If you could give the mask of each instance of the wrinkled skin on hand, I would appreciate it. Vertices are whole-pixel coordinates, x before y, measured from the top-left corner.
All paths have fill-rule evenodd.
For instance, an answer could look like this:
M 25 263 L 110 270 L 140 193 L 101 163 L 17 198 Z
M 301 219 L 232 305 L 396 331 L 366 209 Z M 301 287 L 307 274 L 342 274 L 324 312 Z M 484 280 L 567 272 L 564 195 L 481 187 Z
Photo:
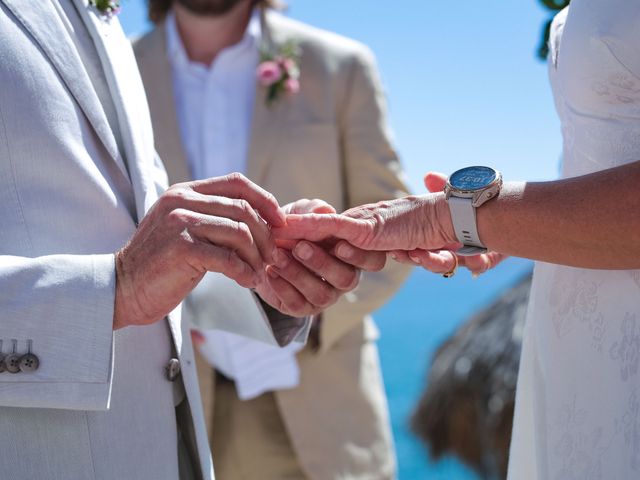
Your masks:
M 284 225 L 284 215 L 274 197 L 238 173 L 226 176 L 174 185 L 160 197 L 144 218 L 130 241 L 115 255 L 116 269 L 116 287 L 114 321 L 114 329 L 132 325 L 144 325 L 153 323 L 163 318 L 193 289 L 207 271 L 222 273 L 246 287 L 255 287 L 267 264 L 272 263 L 275 245 L 268 225 Z
M 302 215 L 287 215 L 286 227 L 273 229 L 276 239 L 306 239 L 310 241 L 325 241 L 333 239 L 343 239 L 355 247 L 368 251 L 385 251 L 400 250 L 409 251 L 417 249 L 436 249 L 455 242 L 455 238 L 442 225 L 442 210 L 437 201 L 443 195 L 431 194 L 432 195 L 412 196 L 355 207 L 341 214 L 321 215 L 310 214 Z
M 318 242 L 334 243 L 341 239 L 365 251 L 373 250 L 389 252 L 396 261 L 413 265 L 418 265 L 435 273 L 451 272 L 457 265 L 465 266 L 475 274 L 479 274 L 497 265 L 506 257 L 502 254 L 494 252 L 468 257 L 456 256 L 453 252 L 461 246 L 454 233 L 450 215 L 443 193 L 446 177 L 440 174 L 430 173 L 425 176 L 425 183 L 431 194 L 419 196 L 412 196 L 360 206 L 346 211 L 340 215 L 336 214 L 323 216 L 313 215 L 288 215 L 286 227 L 273 229 L 277 242 L 305 239 Z

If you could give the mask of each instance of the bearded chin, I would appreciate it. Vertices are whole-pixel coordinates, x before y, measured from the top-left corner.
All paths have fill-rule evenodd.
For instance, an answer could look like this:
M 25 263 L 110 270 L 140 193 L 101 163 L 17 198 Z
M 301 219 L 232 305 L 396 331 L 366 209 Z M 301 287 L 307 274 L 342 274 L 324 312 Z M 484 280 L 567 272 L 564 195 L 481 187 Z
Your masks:
M 238 4 L 245 0 L 176 0 L 176 2 L 194 14 L 206 16 L 218 16 L 226 14 Z

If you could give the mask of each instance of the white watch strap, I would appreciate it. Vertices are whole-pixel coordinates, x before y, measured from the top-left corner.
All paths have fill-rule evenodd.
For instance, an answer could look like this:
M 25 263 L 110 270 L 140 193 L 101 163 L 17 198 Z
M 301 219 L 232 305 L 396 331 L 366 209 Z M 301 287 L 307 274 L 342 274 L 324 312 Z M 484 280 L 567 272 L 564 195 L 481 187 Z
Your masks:
M 472 199 L 451 196 L 448 200 L 454 230 L 457 238 L 464 246 L 458 253 L 462 255 L 472 255 L 482 253 L 486 251 L 486 247 L 481 242 L 477 231 L 476 214 L 476 210 L 472 205 Z

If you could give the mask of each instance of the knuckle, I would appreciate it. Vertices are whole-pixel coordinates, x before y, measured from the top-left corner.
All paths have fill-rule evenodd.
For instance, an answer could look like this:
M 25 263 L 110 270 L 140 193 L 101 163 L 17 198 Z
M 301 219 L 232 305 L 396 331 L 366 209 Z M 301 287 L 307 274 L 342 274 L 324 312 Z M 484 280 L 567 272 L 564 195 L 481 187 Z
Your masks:
M 185 226 L 188 222 L 188 216 L 186 211 L 182 209 L 176 208 L 177 209 L 172 209 L 167 213 L 166 218 L 167 216 L 167 221 L 171 226 L 180 228 Z
M 233 202 L 234 207 L 237 211 L 239 218 L 244 219 L 256 219 L 257 215 L 251 205 L 247 200 L 243 199 L 235 199 Z
M 243 266 L 240 264 L 239 259 L 233 250 L 225 249 L 224 254 L 222 260 L 222 267 L 225 272 L 240 274 L 242 274 L 244 270 Z
M 241 241 L 246 242 L 252 242 L 253 238 L 251 232 L 249 228 L 245 223 L 235 221 L 234 226 L 235 232 Z
M 242 187 L 243 187 L 249 184 L 249 182 L 247 178 L 241 173 L 237 172 L 234 172 L 227 175 L 226 178 L 229 183 L 235 186 Z

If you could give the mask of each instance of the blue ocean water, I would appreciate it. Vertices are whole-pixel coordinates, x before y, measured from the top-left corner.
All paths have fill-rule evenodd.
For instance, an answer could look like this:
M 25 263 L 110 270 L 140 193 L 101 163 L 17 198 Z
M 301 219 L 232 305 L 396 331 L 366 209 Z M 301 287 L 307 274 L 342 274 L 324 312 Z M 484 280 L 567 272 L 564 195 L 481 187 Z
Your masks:
M 399 480 L 478 480 L 477 476 L 454 458 L 447 458 L 438 462 L 431 462 L 426 450 L 409 431 L 409 418 L 426 384 L 426 375 L 432 356 L 439 345 L 456 330 L 459 325 L 476 312 L 489 304 L 516 281 L 532 269 L 532 262 L 520 259 L 509 259 L 495 269 L 474 280 L 466 271 L 459 271 L 455 277 L 447 279 L 416 268 L 409 279 L 395 297 L 374 315 L 381 332 L 379 347 L 399 465 Z

